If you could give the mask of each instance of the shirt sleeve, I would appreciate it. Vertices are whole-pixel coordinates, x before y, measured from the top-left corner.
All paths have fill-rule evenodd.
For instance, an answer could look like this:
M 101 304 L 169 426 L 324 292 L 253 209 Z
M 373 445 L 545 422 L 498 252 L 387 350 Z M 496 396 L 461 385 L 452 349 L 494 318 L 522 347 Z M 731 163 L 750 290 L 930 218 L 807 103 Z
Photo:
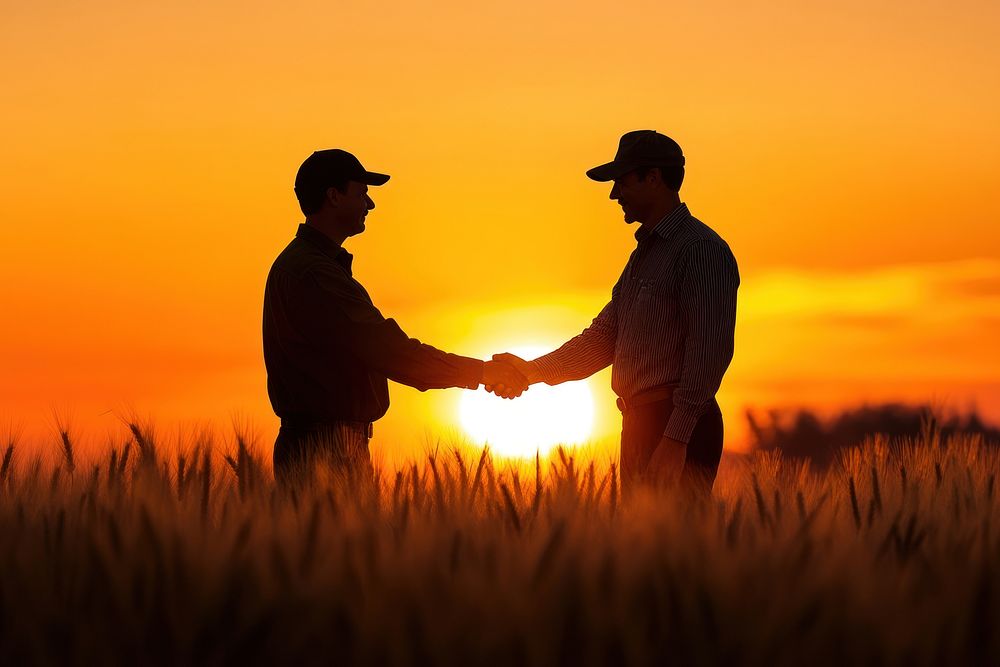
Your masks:
M 709 241 L 699 241 L 689 247 L 681 283 L 682 310 L 688 328 L 685 340 L 680 382 L 673 395 L 674 407 L 665 429 L 664 435 L 687 444 L 700 416 L 707 410 L 719 388 L 724 374 L 733 358 L 734 346 L 737 289 L 740 281 L 735 259 L 726 244 Z
M 589 327 L 554 351 L 534 360 L 539 370 L 542 381 L 550 385 L 555 385 L 567 381 L 583 379 L 610 365 L 613 361 L 617 332 L 617 296 L 619 291 L 617 283 L 612 291 L 611 299 L 594 319 Z
M 305 276 L 300 287 L 300 297 L 303 301 L 304 329 L 315 344 L 343 345 L 367 366 L 393 380 L 423 391 L 434 388 L 462 387 L 476 389 L 482 380 L 484 363 L 480 360 L 445 352 L 407 336 L 394 320 L 385 318 L 356 283 L 345 275 L 338 275 L 333 271 L 315 271 Z

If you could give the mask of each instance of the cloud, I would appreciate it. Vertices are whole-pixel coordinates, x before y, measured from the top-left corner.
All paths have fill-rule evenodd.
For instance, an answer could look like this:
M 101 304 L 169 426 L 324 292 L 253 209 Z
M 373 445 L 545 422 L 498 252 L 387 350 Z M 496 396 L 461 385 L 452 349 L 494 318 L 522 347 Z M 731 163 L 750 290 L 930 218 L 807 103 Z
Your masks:
M 995 300 L 1000 300 L 1000 262 L 987 260 L 972 262 L 965 262 L 952 267 L 947 271 L 940 271 L 933 275 L 931 287 L 945 298 L 955 297 L 972 299 Z
M 1000 288 L 1000 260 L 971 260 L 945 263 L 891 266 L 855 271 L 786 271 L 764 273 L 747 280 L 741 288 L 737 334 L 737 352 L 724 386 L 745 405 L 792 404 L 830 406 L 856 403 L 860 400 L 920 399 L 933 396 L 947 396 L 955 402 L 980 400 L 987 414 L 1000 415 L 996 377 L 1000 364 Z
M 898 330 L 904 328 L 910 324 L 912 319 L 902 314 L 843 313 L 815 313 L 810 316 L 809 321 L 815 325 L 837 328 L 840 327 L 854 329 L 877 330 L 885 331 L 892 329 Z
M 888 326 L 897 326 L 904 320 L 915 322 L 930 320 L 974 320 L 991 311 L 989 305 L 1000 306 L 1000 260 L 967 260 L 955 262 L 881 267 L 867 270 L 829 271 L 786 270 L 765 272 L 743 284 L 740 294 L 740 315 L 748 321 L 773 318 L 817 319 L 827 323 L 839 322 L 851 326 L 875 324 L 881 320 Z

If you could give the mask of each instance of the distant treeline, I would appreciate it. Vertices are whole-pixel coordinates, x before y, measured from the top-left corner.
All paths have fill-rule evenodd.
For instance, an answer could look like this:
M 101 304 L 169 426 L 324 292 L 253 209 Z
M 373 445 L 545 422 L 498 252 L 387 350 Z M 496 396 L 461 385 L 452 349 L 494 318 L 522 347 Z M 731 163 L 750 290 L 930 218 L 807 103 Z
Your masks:
M 865 405 L 845 410 L 832 417 L 823 418 L 808 409 L 768 411 L 762 416 L 749 409 L 746 414 L 751 436 L 752 447 L 756 450 L 780 450 L 784 456 L 808 459 L 815 465 L 825 467 L 835 460 L 838 452 L 843 449 L 860 445 L 867 437 L 882 433 L 890 438 L 925 437 L 934 433 L 947 438 L 958 433 L 981 434 L 986 442 L 1000 445 L 1000 430 L 997 426 L 985 423 L 975 408 L 964 414 L 956 414 L 943 418 L 928 405 L 889 404 Z

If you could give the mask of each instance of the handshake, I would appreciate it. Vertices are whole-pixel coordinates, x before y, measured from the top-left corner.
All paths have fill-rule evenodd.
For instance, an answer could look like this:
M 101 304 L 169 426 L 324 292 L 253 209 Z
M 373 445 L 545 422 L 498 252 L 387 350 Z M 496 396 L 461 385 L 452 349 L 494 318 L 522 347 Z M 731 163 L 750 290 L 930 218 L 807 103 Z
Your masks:
M 492 361 L 485 361 L 482 383 L 487 391 L 494 393 L 498 397 L 510 399 L 520 396 L 530 385 L 540 381 L 540 372 L 536 364 L 509 353 L 493 354 Z

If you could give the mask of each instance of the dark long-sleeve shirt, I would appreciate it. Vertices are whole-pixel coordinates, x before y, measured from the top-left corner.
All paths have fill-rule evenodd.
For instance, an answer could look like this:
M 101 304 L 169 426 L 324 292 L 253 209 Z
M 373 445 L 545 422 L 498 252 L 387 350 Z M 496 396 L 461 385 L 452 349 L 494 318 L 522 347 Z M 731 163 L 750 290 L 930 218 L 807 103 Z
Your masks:
M 365 288 L 352 276 L 352 255 L 314 227 L 302 223 L 290 244 L 281 252 L 271 267 L 265 287 L 263 317 L 263 347 L 269 397 L 274 411 L 282 420 L 309 422 L 334 421 L 375 421 L 384 415 L 389 405 L 387 378 L 417 388 L 478 387 L 482 377 L 483 361 L 447 353 L 407 336 L 393 319 L 386 319 L 375 306 Z
M 688 207 L 682 203 L 650 230 L 644 226 L 635 233 L 638 242 L 612 292 L 611 299 L 587 329 L 556 350 L 536 360 L 544 381 L 550 384 L 585 378 L 612 363 L 612 389 L 626 401 L 649 388 L 673 384 L 673 408 L 664 435 L 687 443 L 699 417 L 709 408 L 733 356 L 737 290 L 740 280 L 736 261 L 725 240 L 689 213 Z

